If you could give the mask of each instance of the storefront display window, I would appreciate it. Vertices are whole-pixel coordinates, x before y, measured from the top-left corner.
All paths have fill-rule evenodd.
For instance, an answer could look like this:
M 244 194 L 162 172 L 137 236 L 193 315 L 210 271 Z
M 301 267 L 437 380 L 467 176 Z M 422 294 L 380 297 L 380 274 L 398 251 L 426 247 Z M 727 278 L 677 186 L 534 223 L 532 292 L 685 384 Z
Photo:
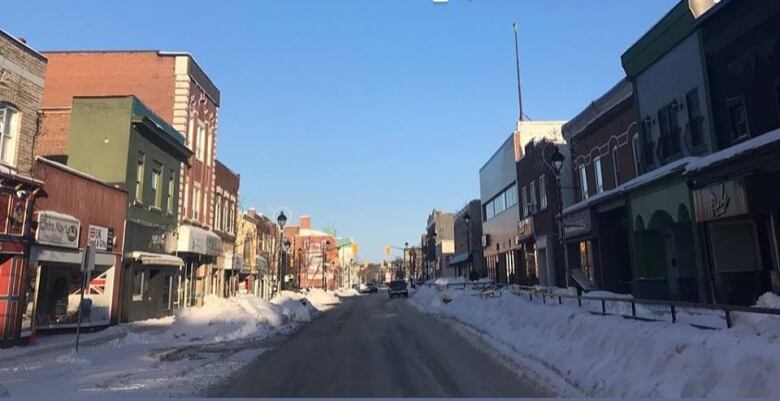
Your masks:
M 709 228 L 714 267 L 718 272 L 743 272 L 760 270 L 760 262 L 757 250 L 757 239 L 755 225 L 750 221 L 737 221 L 735 222 L 714 222 L 709 224 Z
M 48 262 L 41 262 L 37 302 L 35 306 L 36 326 L 41 328 L 76 325 L 78 318 L 79 306 L 81 295 L 83 275 L 80 265 Z M 108 324 L 110 320 L 110 308 L 112 299 L 113 267 L 101 266 L 96 266 L 86 282 L 82 312 L 82 325 L 95 325 Z

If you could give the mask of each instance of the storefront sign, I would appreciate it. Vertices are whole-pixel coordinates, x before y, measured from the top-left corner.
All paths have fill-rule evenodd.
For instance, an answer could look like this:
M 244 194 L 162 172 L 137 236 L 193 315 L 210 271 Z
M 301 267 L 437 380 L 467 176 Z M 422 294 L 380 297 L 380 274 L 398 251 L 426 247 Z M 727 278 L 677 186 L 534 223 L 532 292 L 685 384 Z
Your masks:
M 566 236 L 575 236 L 587 234 L 591 231 L 590 209 L 586 209 L 572 215 L 564 217 L 564 232 Z
M 168 243 L 176 239 L 173 232 L 167 231 L 157 228 L 143 225 L 128 221 L 126 226 L 125 243 L 124 247 L 126 251 L 136 251 L 156 253 L 160 254 L 171 253 L 175 248 Z
M 533 236 L 534 235 L 533 220 L 533 216 L 528 216 L 518 222 L 518 239 L 521 241 Z
M 47 211 L 43 211 L 38 213 L 38 225 L 35 238 L 37 243 L 41 244 L 72 248 L 78 248 L 78 244 L 80 227 L 80 221 L 74 217 L 58 213 Z
M 103 226 L 90 225 L 88 235 L 88 243 L 98 250 L 107 251 L 113 251 L 114 233 L 113 228 L 101 227 Z
M 711 185 L 694 191 L 694 204 L 696 217 L 696 221 L 700 222 L 713 220 L 740 215 L 748 213 L 748 207 L 746 191 L 743 179 L 735 179 Z

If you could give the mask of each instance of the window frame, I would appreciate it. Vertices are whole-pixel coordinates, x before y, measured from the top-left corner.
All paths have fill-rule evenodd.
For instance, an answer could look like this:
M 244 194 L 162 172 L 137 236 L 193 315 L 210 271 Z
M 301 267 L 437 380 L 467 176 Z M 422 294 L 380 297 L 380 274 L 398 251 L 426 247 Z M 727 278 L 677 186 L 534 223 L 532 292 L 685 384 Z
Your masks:
M 527 188 L 526 186 L 522 186 L 520 192 L 521 194 L 522 216 L 525 217 L 528 215 L 529 206 L 528 205 L 528 197 Z
M 143 204 L 143 198 L 145 193 L 144 189 L 145 175 L 146 170 L 145 165 L 146 158 L 143 152 L 139 151 L 137 156 L 136 165 L 136 184 L 134 198 L 135 202 Z
M 7 103 L 0 103 L 0 113 L 3 113 L 0 117 L 0 163 L 13 167 L 17 165 L 17 147 L 20 129 L 22 114 L 17 108 Z
M 153 197 L 153 206 L 156 208 L 161 210 L 162 206 L 162 193 L 161 189 L 163 169 L 162 164 L 153 159 L 152 173 L 151 175 L 150 186 Z
M 616 187 L 620 185 L 620 182 L 619 149 L 618 145 L 614 145 L 612 148 L 612 162 L 613 172 L 614 186 Z
M 587 179 L 587 171 L 586 166 L 583 162 L 578 168 L 579 172 L 579 176 L 581 196 L 581 200 L 588 199 L 590 197 Z
M 197 221 L 200 221 L 201 213 L 201 200 L 200 187 L 196 185 L 193 185 L 193 197 L 192 218 Z
M 685 96 L 687 110 L 686 111 L 688 119 L 688 134 L 691 142 L 691 146 L 695 148 L 703 146 L 705 142 L 704 138 L 703 125 L 704 118 L 701 109 L 701 101 L 699 94 L 698 87 L 695 87 L 687 92 Z M 694 138 L 698 138 L 698 142 L 694 142 Z
M 206 148 L 205 144 L 206 140 L 206 124 L 200 121 L 198 121 L 196 125 L 197 136 L 195 141 L 196 143 L 195 147 L 196 159 L 202 162 L 206 161 L 205 160 L 205 152 Z
M 750 137 L 750 130 L 747 109 L 744 96 L 740 95 L 727 99 L 726 104 L 727 116 L 729 124 L 729 137 L 732 143 L 744 140 Z M 733 105 L 741 105 L 744 119 L 745 133 L 735 137 L 734 124 L 731 111 Z
M 603 170 L 601 162 L 602 158 L 599 156 L 593 159 L 594 173 L 595 182 L 596 190 L 596 194 L 603 192 L 604 190 Z
M 537 211 L 537 207 L 536 200 L 537 202 L 536 191 L 536 182 L 537 181 L 533 180 L 529 183 L 528 187 L 529 189 L 529 214 L 533 214 Z
M 543 174 L 538 178 L 539 184 L 538 184 L 540 196 L 539 195 L 540 210 L 545 210 L 548 205 L 547 186 L 546 179 L 546 175 Z
M 168 186 L 167 190 L 167 194 L 166 211 L 169 213 L 173 213 L 174 207 L 176 180 L 175 172 L 173 169 L 169 169 Z
M 637 132 L 632 136 L 631 141 L 632 153 L 633 159 L 633 165 L 635 172 L 635 177 L 639 176 L 640 172 L 641 152 L 639 147 L 640 139 L 639 133 Z

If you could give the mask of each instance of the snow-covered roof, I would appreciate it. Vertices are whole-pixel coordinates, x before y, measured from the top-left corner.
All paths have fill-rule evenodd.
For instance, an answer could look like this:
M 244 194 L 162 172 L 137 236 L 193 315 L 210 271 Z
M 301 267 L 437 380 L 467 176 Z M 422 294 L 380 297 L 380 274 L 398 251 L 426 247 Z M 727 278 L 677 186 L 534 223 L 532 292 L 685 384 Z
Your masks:
M 332 235 L 326 232 L 320 230 L 310 229 L 300 229 L 299 234 L 297 235 L 302 236 L 332 236 Z
M 686 165 L 685 174 L 689 174 L 713 167 L 735 158 L 746 153 L 756 151 L 763 147 L 780 141 L 780 129 L 776 129 L 759 136 L 722 150 L 702 157 L 697 158 Z
M 649 172 L 634 178 L 610 190 L 604 191 L 589 197 L 573 205 L 564 208 L 563 213 L 565 215 L 575 212 L 589 206 L 625 193 L 629 191 L 651 183 L 655 181 L 681 171 L 692 161 L 699 157 L 686 157 L 667 164 Z

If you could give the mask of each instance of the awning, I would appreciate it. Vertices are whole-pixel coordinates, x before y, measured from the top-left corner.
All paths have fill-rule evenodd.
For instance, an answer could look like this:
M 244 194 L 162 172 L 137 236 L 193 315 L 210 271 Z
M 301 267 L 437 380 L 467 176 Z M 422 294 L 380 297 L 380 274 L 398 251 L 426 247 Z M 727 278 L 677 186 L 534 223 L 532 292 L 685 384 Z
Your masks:
M 143 265 L 150 265 L 173 266 L 182 266 L 185 264 L 181 258 L 172 255 L 152 253 L 148 252 L 142 252 L 136 251 L 131 253 L 131 258 L 139 262 Z
M 194 253 L 212 256 L 217 256 L 221 254 L 222 250 L 221 238 L 217 235 L 206 230 L 190 225 L 180 225 L 178 231 L 178 238 L 176 252 Z
M 82 265 L 84 256 L 84 250 L 59 248 L 55 247 L 51 247 L 35 245 L 30 248 L 30 260 L 34 262 L 51 262 L 56 263 Z M 101 252 L 99 251 L 95 253 L 95 266 L 113 266 L 116 262 L 116 256 L 111 253 Z
M 454 255 L 450 260 L 449 264 L 450 266 L 460 264 L 465 262 L 469 260 L 469 253 L 459 253 L 461 254 Z

